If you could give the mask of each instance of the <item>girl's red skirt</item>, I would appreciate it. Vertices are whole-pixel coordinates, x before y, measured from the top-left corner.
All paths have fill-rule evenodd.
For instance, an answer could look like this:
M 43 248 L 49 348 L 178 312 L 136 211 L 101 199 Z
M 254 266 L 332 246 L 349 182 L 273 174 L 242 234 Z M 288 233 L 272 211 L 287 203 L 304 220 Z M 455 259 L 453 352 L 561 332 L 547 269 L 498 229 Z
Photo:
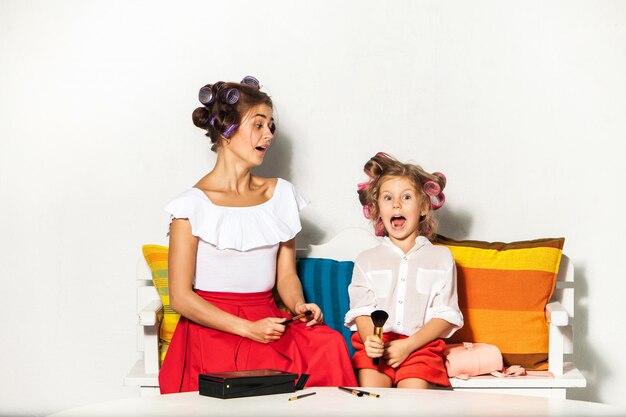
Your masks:
M 345 341 L 339 333 L 324 325 L 306 326 L 304 322 L 296 321 L 287 327 L 281 339 L 265 344 L 203 326 L 181 316 L 159 374 L 160 390 L 162 394 L 198 390 L 198 377 L 200 373 L 263 369 L 276 369 L 299 374 L 305 373 L 311 375 L 306 386 L 357 386 L 356 380 Z M 228 293 L 196 291 L 203 298 L 220 309 L 237 316 L 252 321 L 268 317 L 290 317 L 278 308 L 271 291 L 255 293 Z

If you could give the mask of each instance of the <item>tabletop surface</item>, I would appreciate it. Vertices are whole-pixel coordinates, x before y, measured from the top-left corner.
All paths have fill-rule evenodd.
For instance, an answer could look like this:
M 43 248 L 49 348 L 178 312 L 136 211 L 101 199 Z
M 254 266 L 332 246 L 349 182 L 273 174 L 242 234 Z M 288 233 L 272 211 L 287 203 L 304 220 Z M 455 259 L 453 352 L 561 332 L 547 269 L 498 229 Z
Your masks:
M 116 400 L 70 409 L 53 414 L 49 417 L 145 416 L 150 417 L 167 416 L 192 417 L 209 416 L 215 417 L 224 416 L 296 416 L 300 417 L 367 416 L 495 416 L 623 416 L 625 411 L 609 405 L 589 402 L 514 395 L 458 392 L 443 390 L 381 389 L 371 387 L 368 391 L 379 393 L 381 398 L 359 397 L 333 387 L 318 387 L 292 393 L 229 399 L 221 399 L 203 396 L 193 392 Z M 288 401 L 292 396 L 316 392 L 316 394 L 294 401 Z

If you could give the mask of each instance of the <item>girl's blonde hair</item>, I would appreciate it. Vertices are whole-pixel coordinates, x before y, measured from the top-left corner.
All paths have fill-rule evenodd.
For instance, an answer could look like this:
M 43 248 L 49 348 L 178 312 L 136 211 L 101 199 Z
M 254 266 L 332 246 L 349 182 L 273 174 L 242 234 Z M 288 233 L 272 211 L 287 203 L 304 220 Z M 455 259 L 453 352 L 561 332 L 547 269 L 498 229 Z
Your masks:
M 435 237 L 438 224 L 434 211 L 443 205 L 445 198 L 442 192 L 446 184 L 445 176 L 439 172 L 431 174 L 426 172 L 419 165 L 408 163 L 402 163 L 388 154 L 380 152 L 368 160 L 364 166 L 364 171 L 369 178 L 368 182 L 359 184 L 358 191 L 359 199 L 363 207 L 365 216 L 373 222 L 377 235 L 387 235 L 380 219 L 380 211 L 378 205 L 378 200 L 381 184 L 389 177 L 400 177 L 407 178 L 414 186 L 421 199 L 422 204 L 427 204 L 428 208 L 427 214 L 420 217 L 418 228 L 418 234 L 431 240 Z

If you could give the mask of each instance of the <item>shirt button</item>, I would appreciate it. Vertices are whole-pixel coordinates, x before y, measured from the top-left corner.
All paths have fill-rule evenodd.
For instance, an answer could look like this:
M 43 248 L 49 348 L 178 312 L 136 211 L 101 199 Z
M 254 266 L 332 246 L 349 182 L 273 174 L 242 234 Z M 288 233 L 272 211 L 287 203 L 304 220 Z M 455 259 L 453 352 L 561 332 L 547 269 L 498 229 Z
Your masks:
M 408 259 L 407 256 L 404 256 L 403 259 L 404 260 L 406 261 Z
M 399 321 L 395 324 L 399 325 L 402 323 Z
M 398 303 L 401 304 L 404 302 L 401 300 L 399 300 Z
M 404 282 L 405 280 L 404 276 L 402 279 L 401 277 L 401 281 Z

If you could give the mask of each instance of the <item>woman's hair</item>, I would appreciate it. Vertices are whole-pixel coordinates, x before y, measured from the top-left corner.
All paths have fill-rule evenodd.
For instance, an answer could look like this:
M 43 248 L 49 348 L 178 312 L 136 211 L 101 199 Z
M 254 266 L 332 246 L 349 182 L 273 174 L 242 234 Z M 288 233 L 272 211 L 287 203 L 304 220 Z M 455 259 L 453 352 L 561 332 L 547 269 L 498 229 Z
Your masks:
M 424 236 L 430 240 L 434 239 L 437 229 L 437 220 L 433 211 L 442 206 L 445 201 L 445 196 L 442 192 L 446 184 L 446 179 L 444 175 L 438 172 L 431 174 L 423 170 L 420 166 L 409 163 L 403 163 L 384 153 L 380 152 L 368 160 L 364 166 L 364 171 L 369 178 L 368 182 L 358 184 L 358 195 L 363 208 L 365 217 L 373 222 L 377 235 L 382 236 L 387 234 L 380 219 L 380 212 L 378 204 L 379 193 L 382 183 L 390 177 L 400 177 L 408 179 L 414 186 L 422 204 L 428 204 L 428 211 L 426 215 L 420 217 L 418 228 L 418 234 Z
M 204 105 L 193 110 L 192 118 L 194 125 L 205 130 L 212 143 L 211 151 L 216 152 L 221 145 L 220 137 L 228 138 L 234 133 L 241 123 L 242 119 L 252 107 L 263 104 L 273 108 L 272 99 L 264 92 L 260 91 L 259 82 L 255 77 L 247 76 L 239 83 L 219 81 L 213 84 L 208 84 L 201 88 L 199 94 L 199 100 Z M 274 125 L 269 128 L 274 132 Z

